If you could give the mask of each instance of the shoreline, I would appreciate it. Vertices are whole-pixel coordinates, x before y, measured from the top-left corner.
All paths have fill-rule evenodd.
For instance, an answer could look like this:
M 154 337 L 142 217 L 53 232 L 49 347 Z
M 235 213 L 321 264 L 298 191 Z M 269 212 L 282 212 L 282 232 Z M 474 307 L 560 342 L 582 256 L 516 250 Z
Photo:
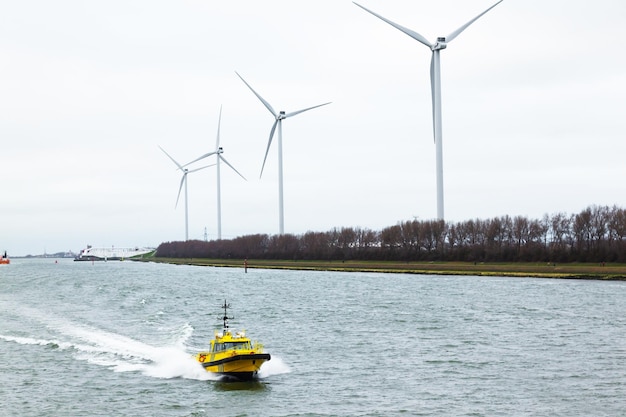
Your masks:
M 320 261 L 300 260 L 294 261 L 282 260 L 248 259 L 161 258 L 156 257 L 144 258 L 132 259 L 133 261 L 146 262 L 166 263 L 176 265 L 184 265 L 218 267 L 229 267 L 246 269 L 276 269 L 314 271 L 353 272 L 366 272 L 425 275 L 491 276 L 544 278 L 559 279 L 579 279 L 613 281 L 626 281 L 626 264 L 587 264 L 575 263 L 571 264 L 539 263 L 521 263 L 421 262 L 373 261 Z

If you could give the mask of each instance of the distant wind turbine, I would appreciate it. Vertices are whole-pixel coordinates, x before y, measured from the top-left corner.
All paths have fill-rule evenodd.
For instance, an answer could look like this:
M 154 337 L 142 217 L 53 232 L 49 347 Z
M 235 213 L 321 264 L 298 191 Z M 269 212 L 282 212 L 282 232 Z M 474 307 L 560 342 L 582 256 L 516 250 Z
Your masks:
M 224 151 L 222 147 L 220 147 L 220 132 L 222 108 L 221 106 L 219 115 L 218 124 L 216 145 L 214 151 L 207 153 L 184 165 L 183 168 L 193 163 L 213 155 L 217 155 L 217 212 L 218 240 L 221 240 L 221 190 L 220 167 L 220 161 L 222 161 L 226 164 L 245 180 L 247 179 L 233 167 L 222 155 Z
M 431 43 L 424 37 L 418 33 L 402 26 L 387 19 L 366 8 L 355 2 L 354 4 L 406 34 L 431 49 L 432 53 L 430 72 L 432 101 L 433 123 L 434 138 L 436 147 L 437 192 L 437 215 L 438 219 L 444 219 L 443 182 L 442 130 L 441 91 L 440 58 L 440 51 L 446 48 L 447 44 L 453 40 L 468 27 L 478 19 L 504 0 L 500 0 L 492 6 L 447 36 L 437 38 L 437 42 Z
M 189 240 L 188 235 L 188 200 L 187 179 L 187 175 L 192 172 L 195 172 L 208 167 L 215 165 L 213 164 L 190 170 L 186 169 L 170 156 L 164 149 L 159 146 L 159 147 L 174 163 L 183 173 L 180 184 L 175 207 L 177 207 L 180 195 L 184 184 L 185 190 L 185 241 Z
M 285 113 L 285 111 L 276 112 L 272 106 L 265 100 L 236 72 L 239 77 L 266 107 L 275 118 L 275 121 L 271 130 L 267 147 L 261 170 L 260 177 L 262 176 L 263 170 L 276 128 L 278 127 L 278 153 L 279 199 L 279 233 L 284 235 L 284 222 L 283 199 L 283 174 L 282 151 L 282 120 L 315 108 L 330 104 L 329 102 L 289 113 Z

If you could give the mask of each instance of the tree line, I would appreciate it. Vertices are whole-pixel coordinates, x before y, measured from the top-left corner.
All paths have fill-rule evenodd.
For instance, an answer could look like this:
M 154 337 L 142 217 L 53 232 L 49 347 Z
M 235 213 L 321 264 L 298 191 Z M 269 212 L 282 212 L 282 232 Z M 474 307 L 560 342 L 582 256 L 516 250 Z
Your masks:
M 404 261 L 545 262 L 626 262 L 626 209 L 615 207 L 593 205 L 576 214 L 556 213 L 537 219 L 520 216 L 511 217 L 507 215 L 484 220 L 478 219 L 455 222 L 446 222 L 442 220 L 419 220 L 403 221 L 378 231 L 357 227 L 343 227 L 324 232 L 308 232 L 298 235 L 291 234 L 275 235 L 261 234 L 247 235 L 228 240 L 201 241 L 197 240 L 162 243 L 157 249 L 155 256 L 181 258 L 320 260 L 381 260 Z

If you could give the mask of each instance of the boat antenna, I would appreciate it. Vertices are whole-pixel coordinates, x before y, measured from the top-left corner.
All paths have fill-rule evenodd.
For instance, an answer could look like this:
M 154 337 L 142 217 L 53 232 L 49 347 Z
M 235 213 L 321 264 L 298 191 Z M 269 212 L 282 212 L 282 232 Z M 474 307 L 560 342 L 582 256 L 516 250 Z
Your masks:
M 228 320 L 234 319 L 234 317 L 229 317 L 227 313 L 227 309 L 231 307 L 231 306 L 225 299 L 223 304 L 222 307 L 224 309 L 224 313 L 223 317 L 218 318 L 223 320 L 224 331 L 227 331 L 228 327 L 229 329 Z

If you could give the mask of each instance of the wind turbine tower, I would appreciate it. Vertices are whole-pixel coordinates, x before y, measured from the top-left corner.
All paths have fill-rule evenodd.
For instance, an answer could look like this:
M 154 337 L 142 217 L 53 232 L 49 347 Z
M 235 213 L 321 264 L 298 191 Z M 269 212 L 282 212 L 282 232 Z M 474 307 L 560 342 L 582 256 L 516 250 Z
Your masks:
M 434 139 L 436 147 L 437 198 L 437 219 L 444 220 L 444 212 L 443 179 L 442 132 L 441 87 L 440 60 L 440 51 L 446 48 L 449 43 L 478 19 L 504 0 L 500 0 L 483 12 L 447 36 L 445 37 L 438 37 L 435 43 L 429 42 L 425 37 L 414 31 L 391 21 L 353 1 L 353 3 L 359 7 L 382 20 L 416 40 L 431 49 L 432 53 L 430 69 L 432 104 Z
M 261 170 L 260 177 L 262 176 L 263 170 L 276 129 L 278 126 L 278 170 L 279 192 L 279 231 L 280 235 L 284 235 L 284 220 L 283 197 L 283 177 L 282 142 L 282 121 L 285 119 L 315 108 L 330 104 L 330 102 L 325 103 L 293 112 L 287 113 L 284 111 L 276 112 L 272 106 L 264 99 L 236 72 L 237 75 L 265 106 L 275 118 L 275 121 L 271 129 L 266 151 Z
M 183 168 L 195 162 L 213 155 L 216 155 L 217 161 L 215 165 L 217 165 L 217 224 L 218 230 L 217 237 L 219 241 L 222 237 L 221 228 L 221 191 L 220 162 L 223 162 L 236 172 L 240 176 L 245 180 L 247 179 L 233 167 L 222 155 L 224 151 L 220 144 L 220 132 L 222 108 L 221 106 L 219 115 L 218 124 L 216 145 L 214 151 L 207 153 L 184 165 Z

